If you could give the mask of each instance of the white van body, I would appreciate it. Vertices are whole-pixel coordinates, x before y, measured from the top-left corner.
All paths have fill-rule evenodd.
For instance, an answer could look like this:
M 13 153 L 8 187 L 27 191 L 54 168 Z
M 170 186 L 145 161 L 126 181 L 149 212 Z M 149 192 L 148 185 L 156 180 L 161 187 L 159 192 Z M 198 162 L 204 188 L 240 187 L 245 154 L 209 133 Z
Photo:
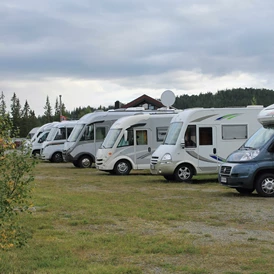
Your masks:
M 71 133 L 74 127 L 77 123 L 77 121 L 63 121 L 54 125 L 51 129 L 45 141 L 43 142 L 41 152 L 41 159 L 44 160 L 48 160 L 51 162 L 60 163 L 58 162 L 63 162 L 63 158 L 62 154 L 64 146 L 65 141 L 67 140 Z
M 40 127 L 36 132 L 32 138 L 29 145 L 31 149 L 31 154 L 34 156 L 40 156 L 41 148 L 42 148 L 42 144 L 46 139 L 52 127 L 59 122 L 50 122 L 52 123 L 47 123 Z
M 175 116 L 176 112 L 172 111 L 169 113 L 157 113 L 143 114 L 120 118 L 112 125 L 101 147 L 97 150 L 96 157 L 96 167 L 97 169 L 119 175 L 127 175 L 133 168 L 134 170 L 141 169 L 149 169 L 150 165 L 150 157 L 157 147 L 163 142 L 171 120 Z
M 72 162 L 75 167 L 86 168 L 91 167 L 95 160 L 96 153 L 99 148 L 100 147 L 110 128 L 115 121 L 122 117 L 135 115 L 141 113 L 146 113 L 153 112 L 150 110 L 146 110 L 142 107 L 136 107 L 138 108 L 118 109 L 106 111 L 98 111 L 84 115 L 83 117 L 79 119 L 77 124 L 73 130 L 67 141 L 65 142 L 64 146 L 63 155 L 63 159 L 68 162 Z
M 184 181 L 190 181 L 193 175 L 204 174 L 218 173 L 220 163 L 224 162 L 229 154 L 240 147 L 261 125 L 257 120 L 257 116 L 264 106 L 247 106 L 249 107 L 215 108 L 197 108 L 187 109 L 175 116 L 172 120 L 164 143 L 158 147 L 151 157 L 151 161 L 150 170 L 152 174 L 163 175 L 167 180 Z M 188 144 L 185 140 L 188 135 L 192 144 Z
M 31 129 L 28 134 L 26 138 L 27 140 L 31 140 L 32 138 L 35 134 L 40 128 L 41 127 L 35 127 Z

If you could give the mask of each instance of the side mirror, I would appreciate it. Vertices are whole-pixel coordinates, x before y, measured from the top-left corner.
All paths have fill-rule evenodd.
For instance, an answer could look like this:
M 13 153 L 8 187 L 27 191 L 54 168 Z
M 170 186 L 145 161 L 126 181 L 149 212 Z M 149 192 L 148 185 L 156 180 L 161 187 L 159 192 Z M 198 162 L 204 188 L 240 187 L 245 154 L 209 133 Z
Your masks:
M 182 149 L 186 148 L 185 147 L 185 140 L 183 138 L 180 143 Z

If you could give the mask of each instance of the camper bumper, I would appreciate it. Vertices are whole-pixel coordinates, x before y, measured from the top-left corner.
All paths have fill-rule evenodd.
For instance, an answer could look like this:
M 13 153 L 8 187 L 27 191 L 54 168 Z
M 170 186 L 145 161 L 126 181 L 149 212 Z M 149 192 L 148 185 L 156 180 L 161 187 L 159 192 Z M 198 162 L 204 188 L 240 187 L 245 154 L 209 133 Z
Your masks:
M 254 163 L 234 164 L 228 164 L 226 163 L 221 166 L 219 171 L 218 178 L 219 183 L 225 186 L 233 188 L 245 188 L 249 189 L 253 188 L 253 183 L 255 171 L 258 169 L 258 165 Z
M 95 165 L 96 169 L 103 171 L 110 171 L 114 169 L 114 163 L 112 163 L 112 160 L 110 164 L 107 160 L 106 160 L 102 158 L 96 158 L 95 161 Z
M 174 170 L 174 163 L 172 162 L 159 162 L 156 164 L 150 164 L 150 170 L 151 174 L 158 175 L 169 175 L 173 174 Z
M 63 151 L 62 155 L 63 157 L 64 162 L 73 162 L 74 161 L 74 157 L 70 154 L 67 153 Z

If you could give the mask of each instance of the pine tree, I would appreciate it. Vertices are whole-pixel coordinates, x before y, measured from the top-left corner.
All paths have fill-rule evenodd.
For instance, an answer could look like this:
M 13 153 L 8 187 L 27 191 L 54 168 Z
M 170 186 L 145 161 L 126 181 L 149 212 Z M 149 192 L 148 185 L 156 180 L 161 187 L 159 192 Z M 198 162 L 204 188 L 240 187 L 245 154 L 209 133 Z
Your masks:
M 58 100 L 58 98 L 56 98 L 55 107 L 55 109 L 54 120 L 59 121 L 60 119 L 60 108 Z
M 3 91 L 1 92 L 0 101 L 0 115 L 3 116 L 6 114 L 6 108 L 5 97 Z
M 44 113 L 45 119 L 45 123 L 48 123 L 53 121 L 52 112 L 52 108 L 49 101 L 49 97 L 47 95 L 46 101 L 46 105 L 44 107 L 45 112 Z
M 11 134 L 12 134 L 12 137 L 18 137 L 21 121 L 21 106 L 19 98 L 18 99 L 15 93 L 14 93 L 12 98 L 11 101 L 12 101 L 11 106 L 11 119 L 13 126 Z
M 20 136 L 22 137 L 26 137 L 28 133 L 31 129 L 31 127 L 29 123 L 30 113 L 30 107 L 27 101 L 28 100 L 26 100 L 23 108 L 21 116 L 22 116 L 21 120 L 20 132 Z

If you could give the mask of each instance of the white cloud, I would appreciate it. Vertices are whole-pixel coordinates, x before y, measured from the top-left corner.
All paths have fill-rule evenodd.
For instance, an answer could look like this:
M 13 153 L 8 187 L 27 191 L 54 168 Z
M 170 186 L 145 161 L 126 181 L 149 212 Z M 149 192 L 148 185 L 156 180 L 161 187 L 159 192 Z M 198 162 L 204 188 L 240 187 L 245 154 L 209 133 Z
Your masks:
M 38 115 L 42 115 L 47 95 L 53 107 L 60 94 L 68 110 L 89 105 L 93 107 L 113 105 L 116 100 L 126 103 L 144 94 L 159 99 L 164 90 L 171 89 L 178 96 L 182 94 L 193 94 L 230 88 L 244 87 L 273 88 L 273 34 L 274 2 L 267 0 L 245 0 L 241 1 L 213 0 L 159 0 L 137 1 L 115 0 L 90 1 L 54 0 L 36 1 L 2 0 L 0 8 L 1 21 L 0 30 L 0 90 L 4 92 L 8 103 L 14 92 L 19 97 L 22 105 L 26 99 Z

